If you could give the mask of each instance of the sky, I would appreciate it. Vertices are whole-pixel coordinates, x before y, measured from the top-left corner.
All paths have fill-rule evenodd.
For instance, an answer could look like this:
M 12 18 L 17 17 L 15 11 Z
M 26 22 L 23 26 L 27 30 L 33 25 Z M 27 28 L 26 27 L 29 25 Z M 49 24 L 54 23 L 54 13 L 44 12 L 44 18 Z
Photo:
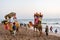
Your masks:
M 43 14 L 43 18 L 60 18 L 60 0 L 0 0 L 0 19 L 3 19 L 5 15 L 10 13 L 11 12 L 15 12 L 17 14 L 17 18 L 20 19 L 30 19 L 35 18 L 33 17 L 34 13 L 39 12 L 37 13 L 41 12 Z

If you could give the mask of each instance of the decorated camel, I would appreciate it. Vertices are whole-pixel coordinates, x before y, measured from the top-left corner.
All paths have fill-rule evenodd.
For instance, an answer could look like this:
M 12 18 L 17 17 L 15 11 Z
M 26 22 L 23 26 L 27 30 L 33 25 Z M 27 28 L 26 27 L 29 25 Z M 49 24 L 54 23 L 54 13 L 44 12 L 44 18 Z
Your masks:
M 5 20 L 1 22 L 5 24 L 4 25 L 5 29 L 10 31 L 11 34 L 13 30 L 12 26 L 13 28 L 13 23 L 15 23 L 16 29 L 17 32 L 20 25 L 17 20 L 16 15 L 16 13 L 14 12 L 12 12 L 10 13 L 6 15 L 5 14 L 5 18 L 4 16 Z M 11 22 L 11 18 L 13 17 L 14 22 Z
M 40 13 L 42 12 L 38 13 L 36 12 L 34 15 L 34 30 L 35 28 L 39 30 L 41 36 L 42 32 L 42 27 L 41 22 L 42 24 L 42 19 L 43 15 Z

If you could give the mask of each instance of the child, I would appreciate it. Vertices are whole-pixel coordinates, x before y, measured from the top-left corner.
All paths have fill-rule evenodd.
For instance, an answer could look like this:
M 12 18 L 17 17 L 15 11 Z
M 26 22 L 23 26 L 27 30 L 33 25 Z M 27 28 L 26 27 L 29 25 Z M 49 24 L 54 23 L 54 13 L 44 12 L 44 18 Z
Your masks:
M 16 34 L 16 30 L 15 21 L 13 24 L 13 34 L 15 35 Z
M 47 37 L 48 35 L 48 27 L 47 25 L 45 29 L 46 35 Z
M 57 33 L 57 29 L 56 28 L 55 33 Z

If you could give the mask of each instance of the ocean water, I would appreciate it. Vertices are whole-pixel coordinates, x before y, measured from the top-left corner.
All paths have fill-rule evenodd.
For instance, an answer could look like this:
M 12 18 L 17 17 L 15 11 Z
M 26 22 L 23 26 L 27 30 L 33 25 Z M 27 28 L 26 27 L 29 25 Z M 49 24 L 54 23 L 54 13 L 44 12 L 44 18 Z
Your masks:
M 42 19 L 42 23 L 43 31 L 45 31 L 45 28 L 47 24 L 49 28 L 50 29 L 51 25 L 53 27 L 53 31 L 54 33 L 56 28 L 58 32 L 56 33 L 60 33 L 60 19 L 56 18 L 54 19 Z M 34 23 L 34 19 L 18 19 L 19 22 L 24 24 L 28 24 L 30 20 L 31 22 L 32 20 L 33 25 Z M 50 30 L 48 31 L 50 32 Z

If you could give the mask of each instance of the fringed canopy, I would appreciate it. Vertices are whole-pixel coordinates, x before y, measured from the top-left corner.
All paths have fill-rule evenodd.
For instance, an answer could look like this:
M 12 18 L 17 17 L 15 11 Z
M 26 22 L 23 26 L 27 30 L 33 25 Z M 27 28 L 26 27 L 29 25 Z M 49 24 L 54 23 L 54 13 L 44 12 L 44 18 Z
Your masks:
M 10 13 L 6 15 L 5 14 L 5 19 L 9 18 L 9 19 L 17 14 L 14 12 L 12 12 Z

